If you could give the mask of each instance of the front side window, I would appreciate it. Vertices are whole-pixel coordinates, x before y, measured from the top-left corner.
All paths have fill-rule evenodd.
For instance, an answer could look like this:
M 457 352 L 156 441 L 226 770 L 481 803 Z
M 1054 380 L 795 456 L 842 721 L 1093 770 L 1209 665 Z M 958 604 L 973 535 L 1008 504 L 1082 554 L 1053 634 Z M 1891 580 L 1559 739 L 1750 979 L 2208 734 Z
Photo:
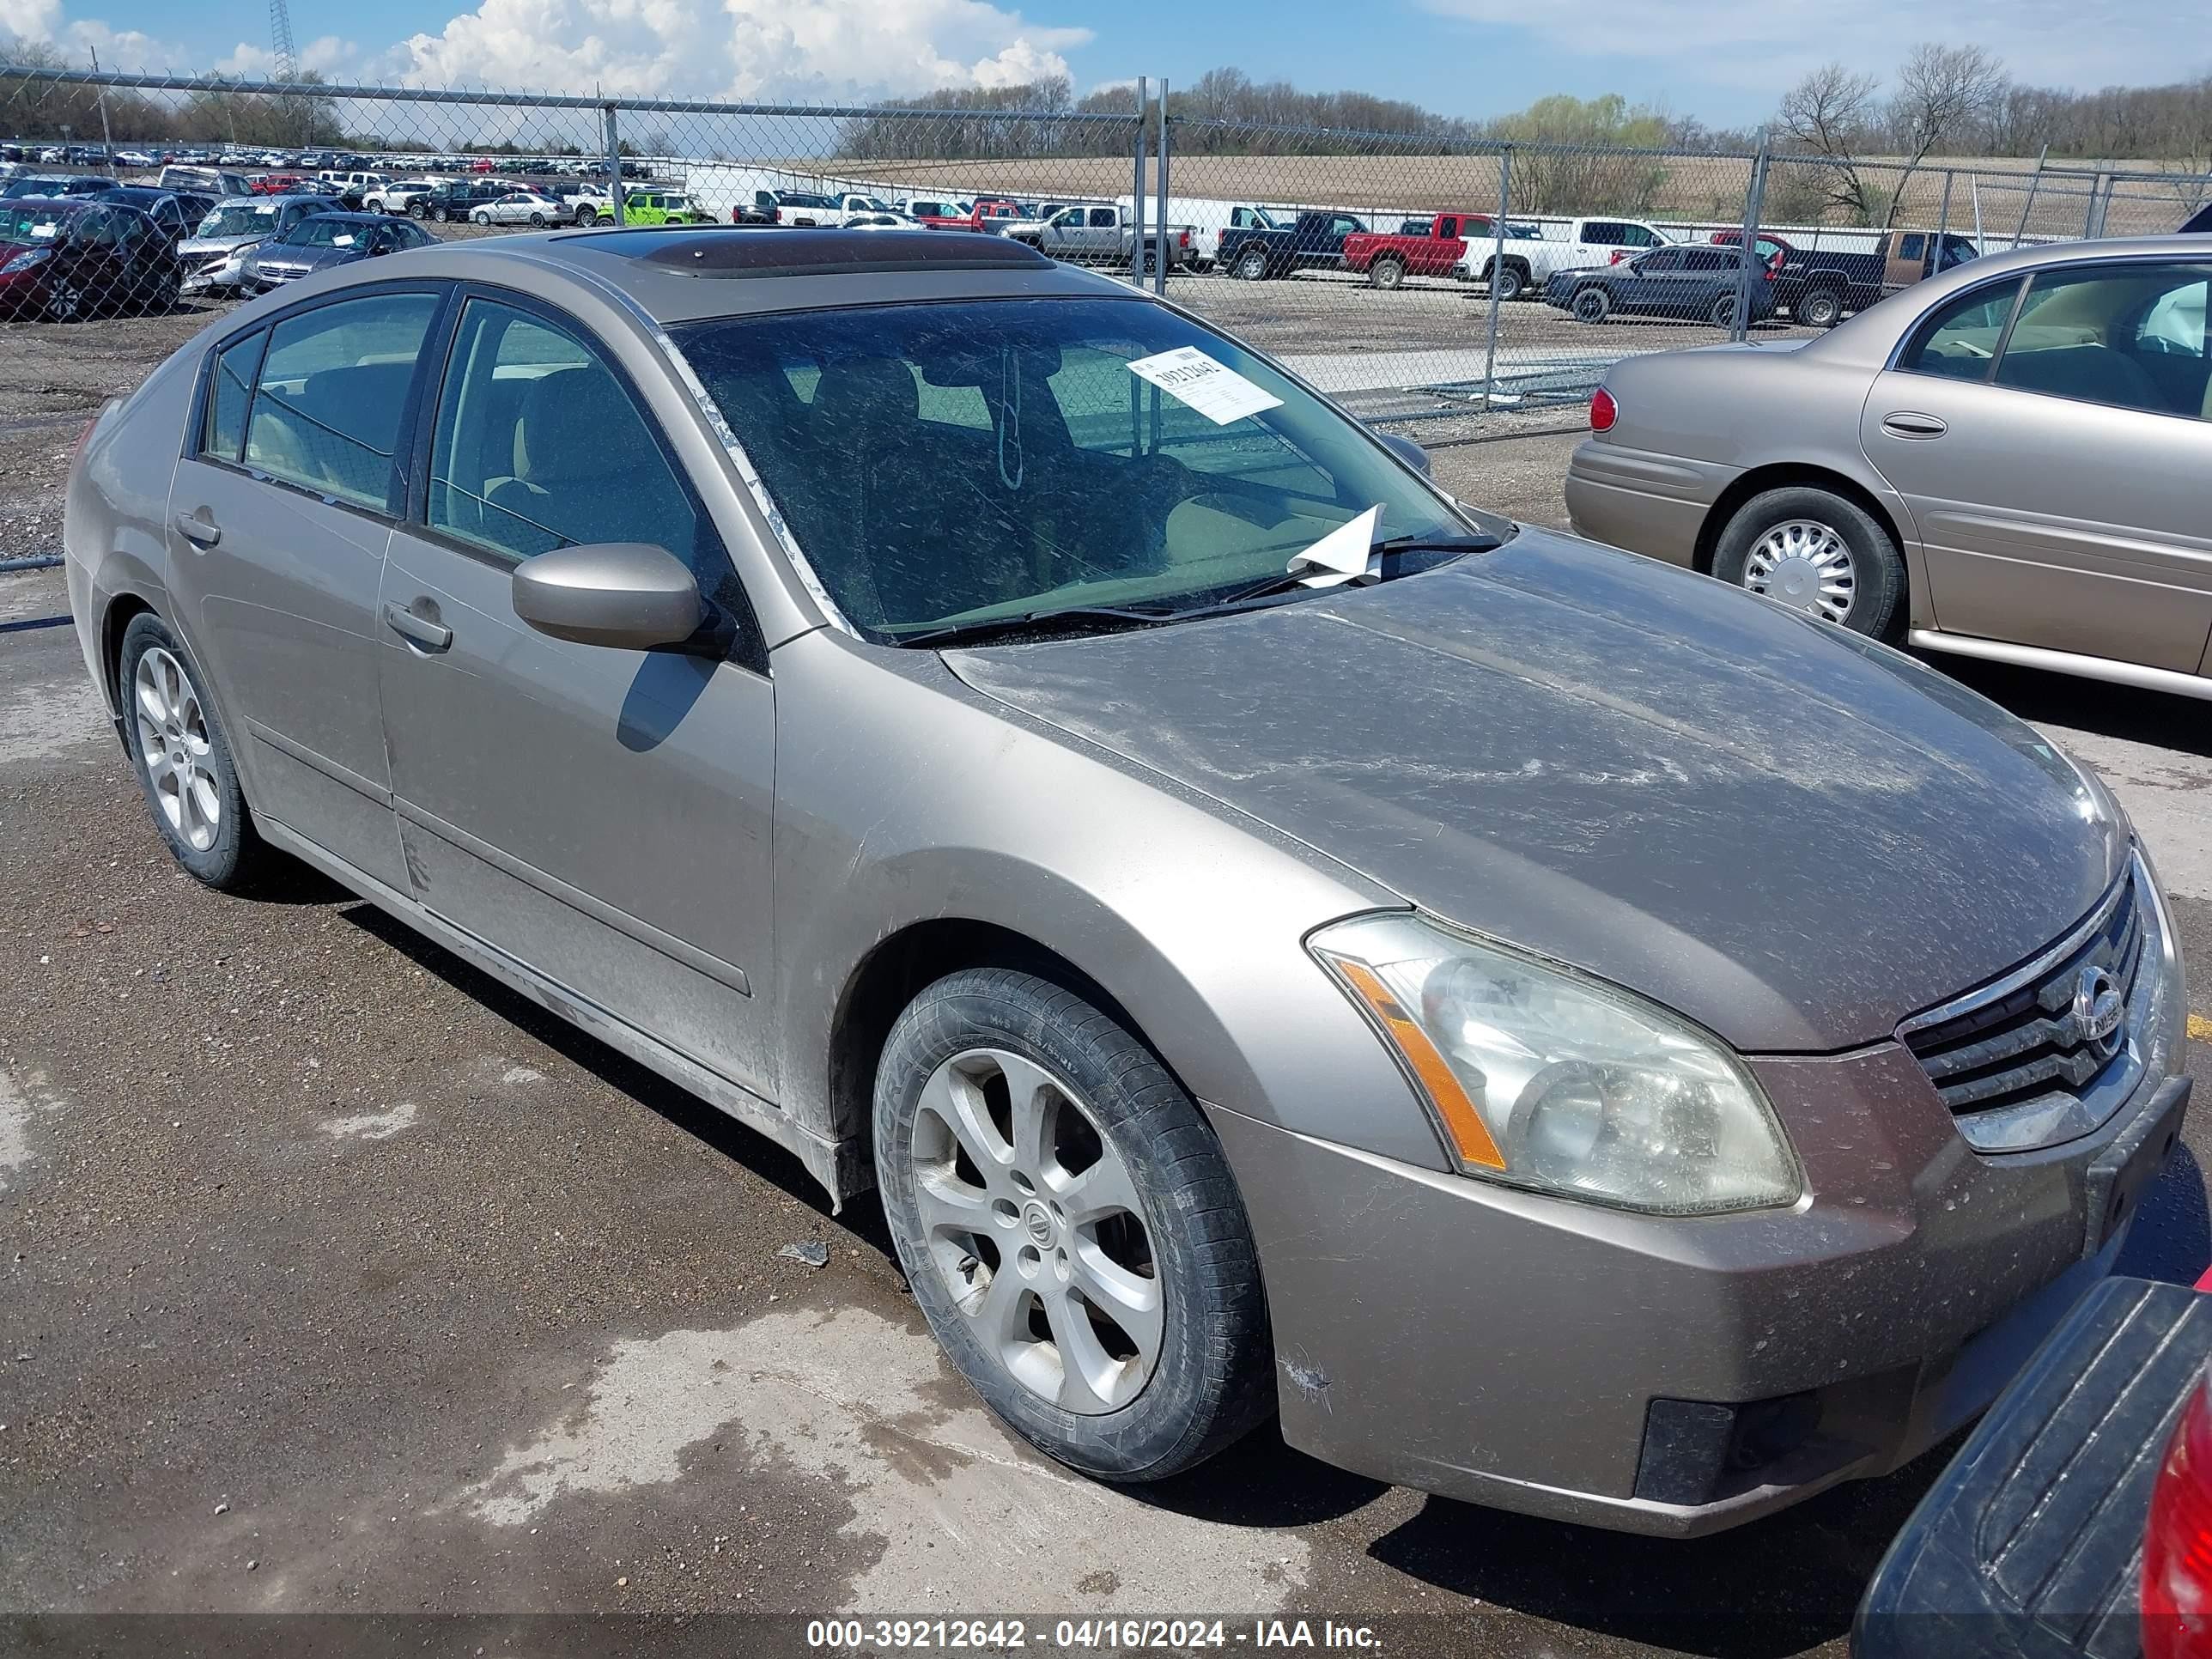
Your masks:
M 1460 542 L 1478 533 L 1439 496 L 1405 472 L 1367 434 L 1224 337 L 1155 304 L 1088 297 L 906 305 L 713 319 L 672 330 L 680 349 L 744 446 L 803 550 L 842 611 L 867 637 L 885 642 L 1082 606 L 1188 606 L 1284 575 L 1291 556 L 1378 507 L 1377 537 Z M 1174 397 L 1135 371 L 1169 374 L 1151 360 L 1188 348 L 1174 377 L 1197 402 Z
M 692 563 L 706 583 L 716 574 L 702 564 L 702 524 L 638 407 L 602 358 L 575 333 L 532 313 L 490 301 L 471 300 L 465 311 L 449 360 L 433 435 L 427 517 L 429 526 L 517 561 L 564 546 L 621 542 L 655 544 Z
M 275 477 L 355 506 L 383 510 L 390 493 L 394 453 L 414 368 L 440 301 L 429 294 L 378 294 L 321 306 L 280 321 L 271 328 L 246 427 L 245 463 Z
M 2039 271 L 2030 284 L 1993 379 L 1999 386 L 2130 410 L 2203 418 L 2207 407 L 2206 364 L 2201 348 L 2192 353 L 2172 349 L 2186 333 L 2188 318 L 2202 319 L 2210 265 L 2134 264 Z

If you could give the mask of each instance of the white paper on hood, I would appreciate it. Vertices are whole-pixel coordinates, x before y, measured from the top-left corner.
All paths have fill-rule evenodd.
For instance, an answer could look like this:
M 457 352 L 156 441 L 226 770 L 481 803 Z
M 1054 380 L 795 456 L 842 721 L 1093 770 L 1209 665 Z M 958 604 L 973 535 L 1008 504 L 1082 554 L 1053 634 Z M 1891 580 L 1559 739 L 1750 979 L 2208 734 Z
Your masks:
M 43 240 L 51 239 L 56 236 L 58 228 L 54 222 L 35 223 L 28 227 L 28 233 L 33 238 Z
M 1188 405 L 1217 425 L 1226 425 L 1237 420 L 1281 404 L 1281 400 L 1195 347 L 1182 347 L 1127 362 L 1129 371 Z
M 1320 587 L 1343 584 L 1370 574 L 1370 550 L 1382 509 L 1380 504 L 1370 507 L 1291 557 L 1286 568 L 1292 574 L 1306 569 L 1313 573 L 1304 578 L 1304 586 Z

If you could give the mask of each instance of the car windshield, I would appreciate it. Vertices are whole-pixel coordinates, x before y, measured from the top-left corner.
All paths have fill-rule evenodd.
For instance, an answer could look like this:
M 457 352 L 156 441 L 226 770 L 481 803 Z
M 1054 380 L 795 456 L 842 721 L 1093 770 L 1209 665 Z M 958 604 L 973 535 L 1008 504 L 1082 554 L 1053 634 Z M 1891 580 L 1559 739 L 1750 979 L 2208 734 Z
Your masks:
M 364 239 L 372 227 L 330 216 L 319 216 L 301 221 L 287 232 L 281 240 L 287 246 L 311 247 L 350 247 Z
M 11 206 L 0 210 L 0 242 L 35 244 L 52 240 L 63 235 L 72 213 L 68 210 L 41 204 L 28 206 Z
M 1103 298 L 975 301 L 720 319 L 671 332 L 750 455 L 801 550 L 847 619 L 882 642 L 1115 606 L 1150 621 L 1221 605 L 1281 580 L 1293 598 L 1310 591 L 1289 580 L 1289 561 L 1334 532 L 1443 551 L 1483 544 L 1480 532 L 1358 428 L 1231 341 L 1151 302 Z
M 280 208 L 276 203 L 249 204 L 235 204 L 218 207 L 202 222 L 196 234 L 207 238 L 223 238 L 269 234 L 277 227 Z

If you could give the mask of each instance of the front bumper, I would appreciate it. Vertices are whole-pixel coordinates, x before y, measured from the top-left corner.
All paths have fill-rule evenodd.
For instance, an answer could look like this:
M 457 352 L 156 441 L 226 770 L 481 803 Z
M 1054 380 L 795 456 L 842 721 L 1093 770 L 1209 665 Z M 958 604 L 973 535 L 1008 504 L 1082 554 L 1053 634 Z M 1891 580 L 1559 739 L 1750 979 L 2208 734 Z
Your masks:
M 2115 1165 L 2154 1125 L 2163 1136 L 2186 1107 L 2188 1079 L 2154 1074 L 2095 1134 L 2045 1152 L 1983 1158 L 1961 1140 L 1911 1055 L 1887 1043 L 1840 1057 L 1759 1062 L 1756 1070 L 1796 1141 L 1811 1194 L 1788 1210 L 1688 1219 L 1643 1216 L 1559 1200 L 1405 1164 L 1208 1107 L 1243 1194 L 1259 1249 L 1273 1328 L 1283 1432 L 1288 1443 L 1330 1463 L 1395 1483 L 1497 1507 L 1629 1531 L 1681 1536 L 1718 1530 L 1781 1509 L 1839 1481 L 1890 1471 L 1981 1412 L 2077 1297 L 2107 1273 L 2132 1217 L 2131 1202 L 2108 1227 L 2101 1222 Z

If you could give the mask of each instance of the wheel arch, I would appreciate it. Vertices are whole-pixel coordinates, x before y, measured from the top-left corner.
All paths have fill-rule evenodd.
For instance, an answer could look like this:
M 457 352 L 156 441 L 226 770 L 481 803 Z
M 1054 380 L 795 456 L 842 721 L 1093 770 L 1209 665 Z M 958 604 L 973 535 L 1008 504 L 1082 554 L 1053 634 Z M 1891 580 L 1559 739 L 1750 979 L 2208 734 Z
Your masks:
M 1789 487 L 1808 487 L 1825 489 L 1847 499 L 1868 513 L 1887 534 L 1911 577 L 1914 568 L 1908 544 L 1895 513 L 1867 487 L 1843 472 L 1815 464 L 1790 462 L 1771 464 L 1749 469 L 1730 482 L 1710 507 L 1699 528 L 1692 567 L 1701 574 L 1711 575 L 1718 542 L 1729 522 L 1746 502 L 1766 490 Z
M 1011 927 L 972 918 L 937 917 L 909 923 L 878 941 L 850 972 L 835 1005 L 830 1034 L 828 1084 L 834 1134 L 859 1146 L 864 1162 L 871 1159 L 874 1079 L 884 1046 L 899 1016 L 927 986 L 954 973 L 982 967 L 1024 971 L 1083 998 L 1118 1022 L 1175 1077 L 1175 1069 L 1120 1000 L 1065 955 Z

